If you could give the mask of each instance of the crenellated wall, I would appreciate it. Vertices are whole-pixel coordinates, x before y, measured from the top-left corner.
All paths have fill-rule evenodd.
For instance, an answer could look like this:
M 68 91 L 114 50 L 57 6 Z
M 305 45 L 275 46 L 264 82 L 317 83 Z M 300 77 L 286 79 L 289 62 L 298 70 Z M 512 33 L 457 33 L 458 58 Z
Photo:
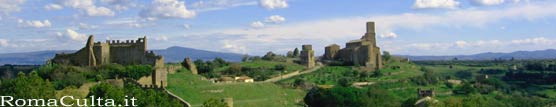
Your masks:
M 68 54 L 56 54 L 52 61 L 53 63 L 69 65 L 82 66 L 93 66 L 106 64 L 113 63 L 124 65 L 135 65 L 142 64 L 151 65 L 155 68 L 151 76 L 153 85 L 159 87 L 165 87 L 167 83 L 166 82 L 166 74 L 167 72 L 160 68 L 164 67 L 164 57 L 157 55 L 152 51 L 147 51 L 147 41 L 146 37 L 140 38 L 136 40 L 108 40 L 104 43 L 99 42 L 93 43 L 94 39 L 92 35 L 89 38 L 85 47 L 74 53 Z

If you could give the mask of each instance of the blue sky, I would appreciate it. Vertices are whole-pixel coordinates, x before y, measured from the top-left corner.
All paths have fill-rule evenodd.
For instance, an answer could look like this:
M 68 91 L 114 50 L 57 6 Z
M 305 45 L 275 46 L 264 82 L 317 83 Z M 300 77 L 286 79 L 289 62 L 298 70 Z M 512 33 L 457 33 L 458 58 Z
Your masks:
M 83 47 L 87 35 L 95 35 L 96 41 L 133 39 L 144 36 L 148 37 L 149 49 L 162 49 L 172 46 L 180 46 L 215 51 L 259 55 L 271 51 L 282 54 L 304 44 L 312 44 L 317 54 L 322 54 L 324 46 L 335 43 L 343 47 L 345 42 L 360 38 L 365 32 L 365 21 L 376 21 L 377 41 L 383 51 L 389 51 L 394 54 L 413 55 L 451 55 L 472 54 L 484 52 L 508 52 L 526 50 L 556 49 L 556 1 L 552 0 L 367 0 L 225 0 L 38 0 L 0 0 L 0 53 L 24 52 L 46 50 L 76 50 Z

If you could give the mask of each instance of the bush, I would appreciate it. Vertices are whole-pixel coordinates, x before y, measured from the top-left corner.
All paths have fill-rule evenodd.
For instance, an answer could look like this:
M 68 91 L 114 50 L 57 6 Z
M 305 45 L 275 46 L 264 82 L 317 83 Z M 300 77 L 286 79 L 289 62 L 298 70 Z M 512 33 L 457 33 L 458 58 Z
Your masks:
M 274 70 L 283 71 L 285 71 L 287 68 L 287 66 L 283 64 L 278 64 L 274 66 Z

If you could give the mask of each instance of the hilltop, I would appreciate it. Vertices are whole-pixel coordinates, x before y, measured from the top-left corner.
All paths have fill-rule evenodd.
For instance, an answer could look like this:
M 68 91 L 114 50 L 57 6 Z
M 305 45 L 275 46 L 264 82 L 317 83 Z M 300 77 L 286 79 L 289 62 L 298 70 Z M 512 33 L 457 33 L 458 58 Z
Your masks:
M 210 51 L 191 48 L 187 47 L 174 46 L 164 49 L 152 50 L 157 54 L 162 55 L 165 59 L 166 62 L 181 62 L 186 56 L 190 57 L 194 60 L 198 59 L 207 60 L 211 60 L 217 57 L 223 58 L 225 60 L 230 61 L 237 62 L 241 60 L 241 54 L 221 52 Z M 41 65 L 45 63 L 49 59 L 53 58 L 56 53 L 71 53 L 76 51 L 74 50 L 49 50 L 45 51 L 24 52 L 16 53 L 6 53 L 0 54 L 0 65 L 8 64 L 23 65 Z
M 428 60 L 451 60 L 455 58 L 459 60 L 487 60 L 500 59 L 505 59 L 507 60 L 512 58 L 517 59 L 556 59 L 556 56 L 554 56 L 556 53 L 556 49 L 549 49 L 545 50 L 527 51 L 518 51 L 507 53 L 493 52 L 489 52 L 470 55 L 458 55 L 438 56 L 422 56 L 402 55 L 397 55 L 399 56 L 406 57 L 410 59 L 411 60 L 417 61 Z

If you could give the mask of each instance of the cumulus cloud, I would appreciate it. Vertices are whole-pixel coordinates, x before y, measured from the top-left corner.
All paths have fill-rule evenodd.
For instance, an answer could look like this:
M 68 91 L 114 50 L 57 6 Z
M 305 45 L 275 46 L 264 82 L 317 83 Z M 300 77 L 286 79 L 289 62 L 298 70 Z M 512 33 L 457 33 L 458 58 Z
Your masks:
M 107 20 L 104 22 L 104 24 L 109 25 L 121 27 L 132 28 L 140 28 L 148 26 L 151 26 L 155 24 L 151 21 L 147 19 L 135 18 L 119 18 L 115 19 Z
M 104 7 L 100 7 L 96 6 L 94 1 L 92 0 L 59 0 L 56 2 L 60 5 L 61 5 L 73 8 L 78 9 L 83 12 L 88 16 L 114 16 L 115 14 L 111 9 Z
M 393 32 L 389 32 L 385 34 L 381 34 L 380 37 L 383 38 L 396 38 L 399 36 L 395 33 Z
M 257 1 L 247 0 L 200 0 L 191 4 L 191 9 L 196 11 L 197 12 L 203 12 L 210 11 L 221 10 L 236 7 L 242 6 L 246 6 L 257 5 L 258 3 Z
M 91 25 L 83 23 L 79 23 L 79 29 L 82 30 L 91 29 L 95 29 L 99 27 L 95 25 Z
M 62 6 L 58 4 L 48 4 L 43 7 L 47 10 L 58 10 L 63 9 L 63 6 Z
M 263 22 L 259 21 L 254 21 L 256 22 L 252 22 L 250 26 L 254 28 L 261 28 L 265 26 L 265 24 Z
M 501 4 L 505 2 L 504 0 L 471 0 L 472 3 L 476 5 L 485 5 L 483 6 L 497 5 Z
M 0 47 L 7 47 L 9 44 L 7 39 L 0 39 Z
M 273 15 L 269 17 L 264 21 L 268 22 L 275 23 L 280 23 L 285 21 L 287 20 L 283 17 L 279 15 Z
M 23 27 L 32 27 L 36 28 L 51 27 L 52 25 L 49 20 L 39 21 L 41 20 L 31 20 L 25 21 L 21 19 L 18 19 L 18 24 Z
M 459 2 L 455 0 L 415 0 L 413 7 L 417 9 L 434 8 L 446 8 L 453 9 L 458 7 L 460 3 L 461 2 Z
M 64 32 L 56 32 L 56 36 L 61 39 L 66 40 L 70 39 L 68 40 L 78 41 L 82 41 L 86 40 L 87 36 L 84 34 L 79 33 L 71 29 L 66 29 L 66 31 Z
M 452 54 L 450 55 L 459 54 L 457 55 L 466 54 L 472 54 L 484 52 L 508 52 L 522 50 L 538 50 L 545 49 L 552 46 L 556 43 L 556 39 L 551 39 L 543 37 L 537 37 L 533 38 L 529 38 L 509 40 L 486 40 L 466 41 L 460 40 L 452 42 L 444 42 L 422 43 L 418 43 L 402 44 L 395 47 L 399 47 L 395 53 L 400 53 L 404 54 L 417 52 L 424 55 L 443 55 Z M 429 50 L 434 50 L 432 52 Z
M 222 44 L 222 48 L 228 51 L 230 51 L 236 53 L 246 53 L 247 48 L 245 46 L 239 45 L 238 46 L 237 42 L 235 42 L 228 40 L 225 40 L 221 41 L 223 45 Z
M 0 0 L 0 12 L 4 14 L 7 14 L 12 12 L 16 12 L 20 11 L 21 8 L 18 6 L 24 3 L 26 1 L 24 0 Z
M 193 11 L 191 11 L 187 9 L 185 4 L 183 1 L 171 0 L 154 0 L 150 6 L 140 11 L 139 15 L 144 18 L 180 18 L 185 19 L 194 17 L 197 14 Z
M 136 4 L 131 0 L 100 0 L 101 4 L 102 3 L 110 5 L 107 7 L 110 7 L 116 10 L 120 11 L 127 10 L 132 7 L 136 7 L 138 5 Z
M 288 7 L 288 4 L 286 0 L 260 0 L 259 2 L 261 6 L 267 9 L 271 9 L 286 8 Z
M 544 37 L 538 37 L 534 38 L 530 38 L 518 40 L 512 40 L 511 43 L 516 44 L 543 44 L 548 45 L 556 43 L 556 40 L 551 40 Z
M 159 41 L 168 41 L 168 37 L 164 35 L 160 35 L 162 36 L 158 36 L 154 38 L 154 40 Z
M 545 11 L 548 10 L 556 10 L 556 4 L 542 3 L 532 3 L 530 4 L 518 5 L 494 9 L 485 10 L 469 9 L 461 9 L 449 10 L 443 13 L 436 13 L 432 14 L 424 13 L 409 13 L 386 15 L 378 15 L 370 17 L 349 17 L 330 19 L 325 19 L 285 24 L 280 26 L 266 27 L 258 28 L 254 30 L 242 28 L 222 29 L 203 32 L 199 32 L 200 35 L 213 35 L 217 34 L 226 35 L 241 35 L 243 40 L 239 42 L 260 42 L 272 46 L 279 42 L 271 42 L 278 40 L 296 40 L 305 42 L 310 40 L 327 41 L 327 44 L 319 45 L 315 44 L 314 47 L 323 47 L 329 43 L 343 43 L 348 40 L 361 37 L 365 32 L 365 23 L 373 20 L 376 24 L 376 33 L 386 35 L 393 31 L 401 30 L 416 31 L 426 30 L 437 27 L 447 28 L 454 27 L 484 27 L 489 24 L 497 22 L 501 20 L 530 20 L 532 21 L 552 17 L 556 17 L 556 11 Z M 447 46 L 456 47 L 453 42 L 439 45 L 431 44 L 417 44 L 414 46 L 424 48 L 436 46 Z M 473 44 L 484 44 L 491 43 L 495 45 L 496 41 L 486 41 L 478 42 L 467 41 L 468 45 L 464 46 L 479 46 Z M 385 47 L 380 49 L 390 50 L 402 45 L 398 43 L 391 46 L 384 45 Z M 260 22 L 253 22 L 252 25 L 263 25 L 266 23 Z M 399 52 L 411 53 L 411 51 L 400 51 L 412 48 L 402 48 Z M 379 41 L 380 45 L 387 41 Z

